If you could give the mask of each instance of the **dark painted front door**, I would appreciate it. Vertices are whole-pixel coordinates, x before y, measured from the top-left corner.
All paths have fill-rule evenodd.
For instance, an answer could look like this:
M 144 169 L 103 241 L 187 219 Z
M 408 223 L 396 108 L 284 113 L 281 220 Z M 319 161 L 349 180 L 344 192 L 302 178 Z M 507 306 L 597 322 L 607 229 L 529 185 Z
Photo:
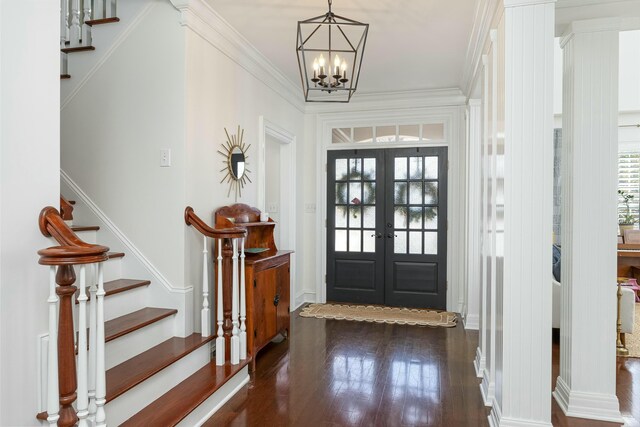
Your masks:
M 446 254 L 447 148 L 422 147 L 406 149 L 345 150 L 328 152 L 327 181 L 327 298 L 330 301 L 381 304 L 410 307 L 446 308 Z

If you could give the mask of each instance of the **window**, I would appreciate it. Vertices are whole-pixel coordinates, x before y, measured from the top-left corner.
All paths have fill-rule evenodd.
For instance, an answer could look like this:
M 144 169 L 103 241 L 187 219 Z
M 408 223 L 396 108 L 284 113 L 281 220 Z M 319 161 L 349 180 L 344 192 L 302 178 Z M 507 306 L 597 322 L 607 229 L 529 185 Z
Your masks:
M 622 190 L 634 196 L 630 203 L 631 213 L 633 215 L 635 223 L 639 223 L 640 193 L 640 152 L 619 152 L 618 189 Z M 621 198 L 618 198 L 618 218 L 620 219 L 626 212 L 626 207 Z
M 331 140 L 333 144 L 349 144 L 353 143 L 360 144 L 391 143 L 446 143 L 445 123 L 437 121 L 432 123 L 424 124 L 386 124 L 378 126 L 373 126 L 334 128 L 332 130 Z

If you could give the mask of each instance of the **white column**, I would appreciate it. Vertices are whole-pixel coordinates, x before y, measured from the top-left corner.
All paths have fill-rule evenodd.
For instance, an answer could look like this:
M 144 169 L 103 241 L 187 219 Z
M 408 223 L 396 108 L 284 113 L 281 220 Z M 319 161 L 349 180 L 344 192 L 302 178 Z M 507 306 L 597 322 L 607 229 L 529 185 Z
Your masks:
M 246 294 L 245 271 L 245 253 L 244 249 L 245 239 L 241 237 L 240 242 L 240 279 L 239 283 L 240 303 L 239 311 L 240 317 L 240 325 L 239 344 L 240 348 L 239 353 L 239 357 L 242 361 L 247 358 L 247 348 L 246 323 Z
M 80 270 L 78 304 L 78 314 L 77 369 L 77 378 L 78 382 L 77 389 L 77 405 L 78 427 L 88 427 L 87 419 L 89 414 L 88 406 L 89 406 L 88 390 L 87 347 L 87 319 L 86 304 L 87 300 L 86 277 L 86 265 L 81 265 Z
M 623 422 L 616 394 L 616 300 L 617 252 L 618 64 L 619 33 L 616 19 L 573 22 L 562 39 L 564 62 L 563 83 L 562 188 L 562 272 L 560 372 L 553 395 L 566 415 L 605 421 Z
M 497 206 L 504 204 L 504 232 L 497 245 L 498 269 L 497 303 L 496 396 L 489 419 L 491 426 L 551 426 L 551 291 L 552 182 L 553 150 L 553 77 L 555 7 L 554 0 L 505 0 L 504 25 L 498 32 L 498 86 L 497 173 L 504 176 L 504 192 L 503 201 L 498 198 Z M 500 148 L 504 137 L 504 149 Z
M 203 298 L 201 314 L 201 334 L 203 337 L 207 337 L 211 335 L 211 317 L 208 298 L 209 292 L 208 263 L 207 237 L 203 235 L 203 256 L 202 260 L 203 264 L 202 271 L 202 288 Z
M 232 242 L 233 253 L 232 258 L 232 326 L 233 324 L 232 332 L 232 336 L 230 340 L 231 352 L 230 357 L 231 359 L 230 364 L 239 364 L 240 357 L 239 344 L 239 314 L 238 310 L 239 304 L 238 281 L 238 239 L 234 238 L 233 237 Z
M 221 366 L 225 364 L 225 342 L 223 326 L 224 319 L 223 308 L 223 296 L 222 263 L 223 259 L 222 254 L 223 239 L 217 239 L 218 254 L 217 259 L 218 262 L 216 288 L 217 287 L 216 307 L 217 317 L 217 337 L 215 342 L 216 344 L 216 365 Z
M 468 329 L 479 330 L 480 274 L 480 220 L 481 196 L 481 178 L 480 171 L 482 138 L 481 133 L 481 101 L 477 99 L 469 100 L 467 120 L 468 124 L 467 165 L 467 254 L 467 274 L 466 281 L 467 285 L 466 312 L 464 327 Z
M 56 425 L 59 418 L 59 393 L 58 370 L 58 333 L 57 326 L 58 322 L 57 307 L 59 299 L 56 293 L 56 283 L 55 279 L 56 273 L 56 267 L 51 265 L 50 269 L 49 296 L 47 301 L 49 308 L 49 329 L 47 379 L 47 422 L 52 426 Z

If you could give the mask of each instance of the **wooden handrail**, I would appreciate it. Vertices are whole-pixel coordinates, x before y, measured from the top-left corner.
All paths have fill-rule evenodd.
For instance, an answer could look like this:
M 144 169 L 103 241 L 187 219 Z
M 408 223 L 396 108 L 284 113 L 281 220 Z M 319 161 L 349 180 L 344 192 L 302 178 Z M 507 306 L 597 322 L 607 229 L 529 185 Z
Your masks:
M 192 207 L 187 206 L 185 210 L 185 222 L 186 224 L 194 227 L 204 235 L 213 238 L 242 238 L 247 236 L 247 232 L 245 227 L 238 227 L 222 229 L 215 229 L 206 224 L 194 211 Z
M 68 226 L 55 208 L 48 206 L 41 211 L 39 219 L 39 228 L 43 235 L 47 237 L 53 237 L 61 246 L 43 249 L 38 252 L 41 257 L 39 263 L 45 265 L 72 265 L 92 263 L 104 261 L 108 258 L 107 253 L 110 249 L 106 246 L 91 244 L 85 242 L 77 236 L 75 232 Z
M 60 196 L 60 216 L 61 216 L 63 220 L 68 221 L 73 220 L 73 210 L 74 208 L 72 204 L 65 198 L 61 195 Z

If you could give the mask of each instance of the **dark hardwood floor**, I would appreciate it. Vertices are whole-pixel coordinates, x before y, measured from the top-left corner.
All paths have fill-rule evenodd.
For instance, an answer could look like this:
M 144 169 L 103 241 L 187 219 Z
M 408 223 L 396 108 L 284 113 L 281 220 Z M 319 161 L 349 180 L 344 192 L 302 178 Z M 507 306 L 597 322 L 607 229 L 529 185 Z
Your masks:
M 477 332 L 464 330 L 461 324 L 450 329 L 302 318 L 295 312 L 291 319 L 291 339 L 277 344 L 272 343 L 258 356 L 256 372 L 250 383 L 220 409 L 205 426 L 430 426 L 487 426 L 489 409 L 482 404 L 479 386 L 472 364 L 477 344 Z M 640 384 L 640 359 L 626 359 L 619 362 L 618 392 L 622 409 L 632 426 L 634 416 L 640 420 L 640 402 L 637 395 Z M 554 402 L 553 411 L 553 426 L 582 427 L 616 425 L 598 422 L 566 418 Z M 558 375 L 558 345 L 554 344 L 554 377 Z

